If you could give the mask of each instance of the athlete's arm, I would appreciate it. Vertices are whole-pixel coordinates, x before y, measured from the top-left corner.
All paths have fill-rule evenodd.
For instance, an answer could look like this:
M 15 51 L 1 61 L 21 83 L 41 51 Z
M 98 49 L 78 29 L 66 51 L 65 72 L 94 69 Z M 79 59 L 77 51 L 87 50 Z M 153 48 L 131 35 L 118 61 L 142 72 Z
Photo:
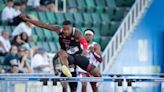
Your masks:
M 55 31 L 55 32 L 59 33 L 59 32 L 61 28 L 58 26 L 52 26 L 41 22 L 33 19 L 27 18 L 27 16 L 22 14 L 21 13 L 20 18 L 22 18 L 22 20 L 29 22 L 35 25 L 36 26 L 47 29 L 51 31 Z
M 98 62 L 99 60 L 100 64 L 102 62 L 101 49 L 101 48 L 99 44 L 95 44 L 92 48 L 91 53 L 92 51 L 92 53 Z
M 80 44 L 82 45 L 83 49 L 82 55 L 85 55 L 83 56 L 87 55 L 88 51 L 88 44 L 86 40 L 82 35 L 80 31 L 76 29 L 75 36 L 78 41 L 79 39 Z
M 78 41 L 79 39 L 79 41 L 83 47 L 83 49 L 88 49 L 88 44 L 86 40 L 82 35 L 80 31 L 76 29 L 75 36 Z

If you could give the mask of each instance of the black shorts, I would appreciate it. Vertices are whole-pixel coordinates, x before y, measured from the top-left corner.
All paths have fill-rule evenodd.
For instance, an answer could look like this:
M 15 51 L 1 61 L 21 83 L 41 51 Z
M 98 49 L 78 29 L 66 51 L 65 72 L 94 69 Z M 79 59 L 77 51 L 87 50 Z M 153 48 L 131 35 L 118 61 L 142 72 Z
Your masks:
M 70 87 L 70 89 L 77 89 L 77 87 L 78 83 L 76 82 L 70 82 L 68 83 Z M 71 72 L 72 76 L 73 77 L 77 77 L 77 73 L 75 72 Z M 61 73 L 61 77 L 67 77 L 62 73 Z
M 89 59 L 84 56 L 83 56 L 79 54 L 75 55 L 68 55 L 68 59 L 69 65 L 73 64 L 78 66 L 84 70 L 90 72 L 86 69 L 88 69 L 88 65 L 90 65 L 89 60 Z M 91 65 L 91 69 L 95 68 L 95 66 L 93 65 Z

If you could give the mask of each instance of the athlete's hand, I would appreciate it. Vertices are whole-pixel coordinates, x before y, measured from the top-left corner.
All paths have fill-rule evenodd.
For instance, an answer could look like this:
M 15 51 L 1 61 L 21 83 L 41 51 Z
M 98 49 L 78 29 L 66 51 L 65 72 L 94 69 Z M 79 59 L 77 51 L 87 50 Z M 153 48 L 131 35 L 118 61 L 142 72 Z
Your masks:
M 28 20 L 27 15 L 23 14 L 20 14 L 19 16 L 22 20 L 27 21 Z
M 89 50 L 92 52 L 96 51 L 95 50 L 94 46 L 90 46 L 92 47 L 89 47 Z

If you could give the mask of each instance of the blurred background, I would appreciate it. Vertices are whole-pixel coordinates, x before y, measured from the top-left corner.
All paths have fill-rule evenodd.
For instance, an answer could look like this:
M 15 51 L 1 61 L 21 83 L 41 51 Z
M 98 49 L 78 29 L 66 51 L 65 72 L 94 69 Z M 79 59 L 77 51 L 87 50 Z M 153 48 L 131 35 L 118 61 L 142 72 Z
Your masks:
M 58 35 L 54 32 L 44 29 L 35 26 L 30 23 L 22 21 L 19 17 L 21 13 L 29 15 L 30 18 L 39 20 L 50 25 L 57 25 L 62 26 L 62 22 L 65 20 L 71 21 L 74 27 L 78 28 L 83 33 L 85 29 L 90 28 L 94 29 L 95 33 L 94 41 L 100 44 L 102 49 L 103 63 L 96 65 L 101 71 L 102 73 L 135 74 L 141 74 L 164 73 L 163 53 L 164 39 L 163 27 L 164 23 L 163 0 L 0 0 L 0 33 L 0 73 L 53 73 L 52 58 L 60 48 L 58 40 Z M 141 85 L 137 83 L 134 88 L 134 92 L 161 92 L 161 84 L 155 83 L 146 83 Z M 109 89 L 104 89 L 99 92 L 109 92 Z M 1 88 L 0 92 L 6 92 L 5 89 Z M 60 69 L 60 64 L 58 60 L 57 64 Z M 77 92 L 81 92 L 79 87 Z M 45 67 L 41 67 L 43 64 Z

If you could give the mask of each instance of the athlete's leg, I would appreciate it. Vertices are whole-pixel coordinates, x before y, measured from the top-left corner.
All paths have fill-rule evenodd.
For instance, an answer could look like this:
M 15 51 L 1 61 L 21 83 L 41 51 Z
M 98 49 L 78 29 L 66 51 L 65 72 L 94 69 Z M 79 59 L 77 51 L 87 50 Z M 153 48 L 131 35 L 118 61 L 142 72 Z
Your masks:
M 62 88 L 62 92 L 67 92 L 67 87 L 68 83 L 66 82 L 61 82 Z M 62 73 L 61 73 L 61 77 L 67 77 Z
M 87 92 L 87 82 L 82 82 L 82 92 Z
M 95 77 L 101 77 L 101 75 L 100 70 L 95 67 L 95 66 L 90 64 L 88 67 L 88 72 Z
M 63 88 L 63 90 L 62 88 L 63 92 L 67 92 L 67 82 L 61 82 L 61 84 Z
M 59 71 L 57 71 L 56 66 L 56 62 L 58 58 L 58 53 L 56 53 L 52 60 L 53 68 L 53 70 L 55 75 L 58 75 Z
M 98 90 L 97 85 L 96 87 L 97 82 L 90 82 L 93 92 L 98 92 Z
M 68 55 L 64 50 L 60 50 L 58 53 L 59 58 L 62 65 L 64 65 L 68 66 L 68 62 L 67 57 L 68 59 Z
M 75 55 L 77 56 L 74 56 L 76 62 L 74 63 L 84 70 L 88 72 L 95 77 L 101 77 L 100 71 L 93 65 L 89 63 L 89 61 L 85 56 L 79 55 Z
M 87 82 L 81 82 L 82 84 L 82 91 L 80 92 L 87 92 Z M 80 76 L 85 77 L 89 77 L 89 74 L 85 73 L 80 73 Z
M 60 61 L 62 65 L 62 70 L 63 74 L 67 76 L 68 77 L 72 77 L 72 75 L 69 70 L 68 65 L 69 61 L 68 63 L 68 54 L 63 50 L 62 50 L 58 52 L 58 54 Z
M 76 92 L 78 83 L 76 82 L 69 82 L 69 84 L 71 92 Z M 75 72 L 71 72 L 71 73 L 73 77 L 77 77 L 77 75 L 76 70 Z

